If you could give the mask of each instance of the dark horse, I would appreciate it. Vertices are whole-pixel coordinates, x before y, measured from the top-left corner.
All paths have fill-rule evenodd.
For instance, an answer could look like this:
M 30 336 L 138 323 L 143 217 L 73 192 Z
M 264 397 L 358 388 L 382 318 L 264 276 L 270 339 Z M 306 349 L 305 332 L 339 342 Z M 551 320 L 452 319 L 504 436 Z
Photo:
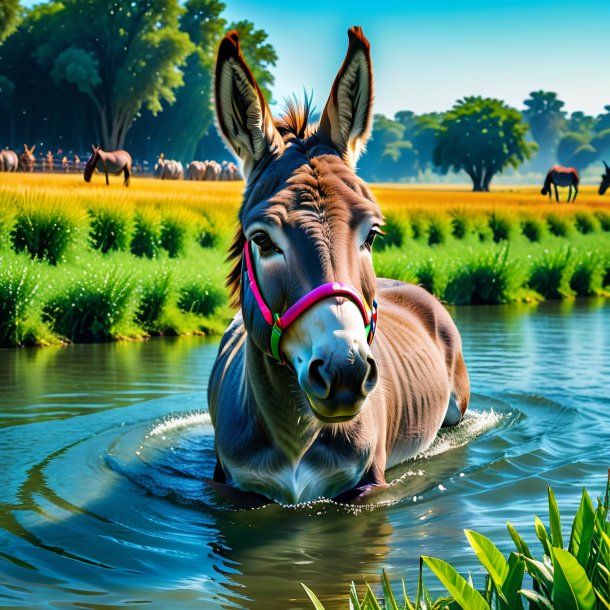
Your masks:
M 262 93 L 241 54 L 237 31 L 227 34 L 219 48 L 215 80 L 215 101 L 219 130 L 242 163 L 246 186 L 239 214 L 240 224 L 230 252 L 234 265 L 227 281 L 239 310 L 223 337 L 209 383 L 209 408 L 215 431 L 217 462 L 212 486 L 227 497 L 257 502 L 297 503 L 323 497 L 345 502 L 367 502 L 372 492 L 387 487 L 384 471 L 427 449 L 443 425 L 457 425 L 468 407 L 470 388 L 458 330 L 443 305 L 424 289 L 397 281 L 375 278 L 371 249 L 384 221 L 371 189 L 355 174 L 354 166 L 371 130 L 373 79 L 369 44 L 359 27 L 350 28 L 348 50 L 317 127 L 308 125 L 309 103 L 302 109 L 290 103 L 286 115 L 275 123 Z
M 604 195 L 606 191 L 610 185 L 610 169 L 606 162 L 603 161 L 605 169 L 605 174 L 602 174 L 601 178 L 602 178 L 599 189 L 599 195 Z
M 559 202 L 558 190 L 557 186 L 565 187 L 569 187 L 567 202 L 570 202 L 573 186 L 575 191 L 572 201 L 575 201 L 578 193 L 579 176 L 576 168 L 554 165 L 548 172 L 543 186 L 540 193 L 544 195 L 548 194 L 551 199 L 551 185 L 554 186 L 556 201 Z
M 86 164 L 84 172 L 84 180 L 89 183 L 93 172 L 97 165 L 98 171 L 105 173 L 106 185 L 109 185 L 109 174 L 117 175 L 124 172 L 124 186 L 129 186 L 132 172 L 132 159 L 129 153 L 123 150 L 119 150 L 111 152 L 107 152 L 98 147 L 92 145 L 93 152 Z

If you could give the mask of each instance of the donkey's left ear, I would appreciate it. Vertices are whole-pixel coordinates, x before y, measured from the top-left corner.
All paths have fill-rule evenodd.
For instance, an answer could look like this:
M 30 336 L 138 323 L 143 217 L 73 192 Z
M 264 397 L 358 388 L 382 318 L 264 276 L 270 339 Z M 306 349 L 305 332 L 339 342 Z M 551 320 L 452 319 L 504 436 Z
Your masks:
M 333 84 L 330 95 L 321 117 L 318 135 L 321 141 L 331 144 L 341 155 L 347 164 L 353 167 L 364 148 L 372 127 L 373 91 L 373 77 L 369 41 L 364 37 L 361 27 L 355 26 L 348 30 L 349 44 L 346 56 Z
M 246 179 L 259 162 L 268 155 L 276 153 L 283 148 L 283 140 L 276 128 L 269 108 L 262 93 L 241 53 L 237 30 L 232 30 L 225 36 L 219 47 L 215 78 L 215 105 L 219 129 L 227 142 L 236 154 L 243 162 L 244 175 Z

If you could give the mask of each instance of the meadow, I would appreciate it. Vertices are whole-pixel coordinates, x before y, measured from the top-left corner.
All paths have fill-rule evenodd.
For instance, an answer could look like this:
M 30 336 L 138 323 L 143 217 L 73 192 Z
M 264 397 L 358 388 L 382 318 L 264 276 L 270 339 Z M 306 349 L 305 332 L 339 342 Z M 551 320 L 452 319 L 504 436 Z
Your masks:
M 226 254 L 234 233 L 243 182 L 178 182 L 136 178 L 127 190 L 117 178 L 107 188 L 98 177 L 86 185 L 78 175 L 3 174 L 0 189 L 0 346 L 41 345 L 69 342 L 102 341 L 173 334 L 221 333 L 231 315 L 224 283 L 228 268 Z M 582 187 L 576 204 L 556 203 L 540 195 L 537 187 L 474 193 L 454 187 L 425 190 L 409 186 L 376 185 L 372 186 L 386 219 L 385 235 L 375 243 L 374 260 L 377 275 L 421 284 L 448 304 L 490 304 L 608 294 L 610 290 L 610 199 L 599 197 L 593 187 Z

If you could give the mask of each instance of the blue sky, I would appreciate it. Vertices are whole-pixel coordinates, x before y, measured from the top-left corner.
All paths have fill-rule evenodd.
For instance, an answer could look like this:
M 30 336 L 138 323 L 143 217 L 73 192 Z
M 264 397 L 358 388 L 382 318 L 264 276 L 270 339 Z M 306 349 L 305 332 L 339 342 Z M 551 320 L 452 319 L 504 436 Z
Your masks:
M 300 2 L 269 0 L 224 0 L 227 5 L 224 15 L 227 20 L 249 19 L 268 33 L 268 39 L 278 52 L 279 60 L 273 72 L 276 79 L 273 96 L 279 102 L 293 93 L 301 94 L 303 87 L 314 93 L 314 101 L 319 111 L 325 102 L 334 77 L 342 62 L 347 46 L 347 29 L 352 25 L 361 25 L 371 44 L 376 90 L 375 111 L 391 116 L 399 110 L 412 110 L 417 113 L 447 110 L 460 97 L 475 94 L 500 98 L 520 110 L 530 91 L 541 89 L 557 92 L 567 111 L 582 110 L 590 114 L 599 114 L 610 101 L 610 0 L 412 0 L 376 2 L 372 0 L 333 1 L 305 0 Z

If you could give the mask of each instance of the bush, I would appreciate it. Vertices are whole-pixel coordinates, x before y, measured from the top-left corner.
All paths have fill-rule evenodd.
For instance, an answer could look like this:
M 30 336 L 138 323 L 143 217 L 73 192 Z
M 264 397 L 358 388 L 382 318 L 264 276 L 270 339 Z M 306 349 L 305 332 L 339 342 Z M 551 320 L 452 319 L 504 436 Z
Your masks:
M 127 250 L 129 242 L 129 219 L 126 213 L 116 209 L 108 208 L 99 208 L 89 210 L 90 222 L 89 238 L 93 248 L 104 253 L 112 251 L 123 251 Z
M 199 222 L 199 226 L 197 232 L 197 240 L 202 248 L 214 248 L 220 245 L 222 239 L 222 235 L 218 227 L 206 217 L 202 217 L 204 218 Z
M 225 293 L 223 289 L 216 288 L 209 280 L 199 280 L 186 283 L 179 291 L 178 305 L 180 309 L 186 312 L 204 316 L 208 316 L 212 314 L 214 310 L 225 302 Z
M 152 215 L 139 211 L 134 215 L 134 229 L 130 247 L 132 254 L 140 257 L 157 258 L 160 245 L 160 239 L 158 222 Z
M 594 218 L 590 214 L 583 212 L 578 212 L 574 214 L 574 225 L 579 232 L 583 234 L 588 234 L 594 232 L 595 228 L 595 223 Z
M 412 238 L 417 240 L 421 238 L 426 233 L 426 228 L 424 220 L 421 214 L 416 213 L 411 215 L 410 222 L 410 226 Z
M 27 342 L 29 333 L 27 320 L 35 304 L 35 299 L 40 287 L 40 275 L 35 269 L 31 261 L 19 257 L 9 260 L 0 254 L 0 346 L 5 347 L 20 346 Z
M 11 238 L 14 250 L 18 252 L 26 252 L 33 258 L 45 260 L 54 265 L 61 261 L 74 238 L 77 223 L 64 211 L 54 206 L 48 207 L 42 206 L 38 209 L 21 210 L 16 214 L 11 233 Z
M 428 226 L 428 245 L 432 246 L 445 243 L 448 231 L 448 228 L 443 218 L 439 216 L 434 216 L 430 218 Z
M 601 261 L 598 256 L 588 251 L 579 257 L 574 267 L 570 282 L 570 289 L 575 292 L 577 296 L 592 296 L 600 293 L 603 285 L 603 279 L 604 270 Z
M 488 225 L 492 232 L 493 241 L 497 243 L 501 241 L 509 240 L 512 228 L 512 223 L 509 218 L 494 211 L 488 216 Z
M 176 258 L 184 253 L 186 243 L 188 234 L 188 226 L 177 217 L 167 216 L 161 221 L 160 236 L 160 246 L 168 252 L 170 258 Z
M 569 224 L 566 219 L 562 217 L 555 214 L 549 214 L 546 218 L 548 228 L 551 234 L 559 237 L 566 237 L 569 232 Z
M 451 234 L 458 239 L 464 239 L 468 234 L 471 229 L 471 220 L 466 211 L 458 210 L 450 210 L 451 224 Z
M 155 332 L 162 330 L 157 326 L 169 301 L 171 293 L 171 276 L 168 270 L 164 270 L 150 275 L 142 282 L 138 290 L 139 301 L 136 313 L 136 320 L 146 331 Z
M 134 283 L 130 276 L 113 268 L 93 270 L 86 270 L 80 275 L 66 277 L 66 285 L 60 287 L 60 292 L 49 299 L 43 310 L 44 315 L 58 334 L 74 342 L 110 340 L 120 335 L 121 327 L 127 325 L 132 319 L 132 296 L 134 289 Z
M 594 212 L 595 217 L 599 223 L 601 229 L 605 232 L 610 232 L 610 214 L 601 210 Z
M 544 297 L 550 299 L 559 299 L 574 296 L 573 292 L 570 288 L 570 279 L 572 270 L 571 263 L 571 252 L 570 247 L 557 252 L 547 252 L 542 256 L 533 262 L 530 272 L 530 276 L 528 282 L 528 286 Z
M 521 230 L 523 234 L 529 241 L 534 242 L 539 242 L 542 236 L 543 229 L 542 224 L 538 219 L 532 218 L 525 218 L 521 223 Z
M 442 276 L 441 272 L 431 259 L 428 259 L 421 264 L 415 271 L 416 283 L 424 288 L 429 292 L 439 297 L 443 294 L 446 281 Z
M 516 263 L 508 260 L 508 247 L 504 246 L 495 252 L 486 253 L 476 256 L 471 260 L 457 265 L 450 275 L 444 294 L 444 300 L 452 304 L 497 304 L 510 302 L 514 298 L 514 294 L 520 283 L 518 269 Z

